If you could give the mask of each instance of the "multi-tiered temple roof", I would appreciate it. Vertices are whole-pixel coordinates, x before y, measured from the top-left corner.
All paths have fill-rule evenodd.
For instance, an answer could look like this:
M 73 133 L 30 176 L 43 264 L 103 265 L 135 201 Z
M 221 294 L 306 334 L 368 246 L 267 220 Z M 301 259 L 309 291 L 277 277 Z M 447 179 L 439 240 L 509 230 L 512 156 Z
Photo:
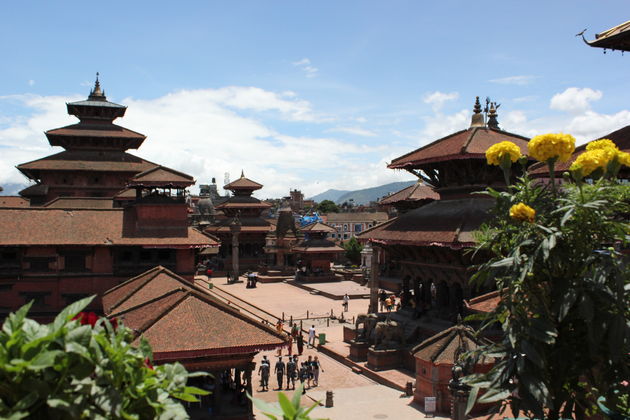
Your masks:
M 66 104 L 68 113 L 78 118 L 80 122 L 67 126 L 50 130 L 45 133 L 51 146 L 58 146 L 64 148 L 62 152 L 36 160 L 18 165 L 18 169 L 35 184 L 19 192 L 22 196 L 31 198 L 31 204 L 42 204 L 59 196 L 112 197 L 119 191 L 125 187 L 126 181 L 134 175 L 156 167 L 158 165 L 125 152 L 129 149 L 136 149 L 141 146 L 146 136 L 113 123 L 116 118 L 124 117 L 127 107 L 108 101 L 100 85 L 97 74 L 95 85 L 86 100 Z

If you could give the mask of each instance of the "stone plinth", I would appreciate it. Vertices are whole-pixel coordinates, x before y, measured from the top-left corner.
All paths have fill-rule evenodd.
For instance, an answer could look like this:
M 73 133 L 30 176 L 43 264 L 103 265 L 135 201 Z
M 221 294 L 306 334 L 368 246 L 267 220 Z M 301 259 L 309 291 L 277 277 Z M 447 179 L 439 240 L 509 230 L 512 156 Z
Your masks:
M 351 339 L 350 344 L 350 351 L 349 358 L 356 362 L 363 362 L 368 360 L 368 351 L 370 344 L 366 342 L 357 342 Z
M 398 349 L 393 349 L 375 350 L 374 348 L 370 348 L 367 353 L 367 367 L 373 370 L 384 370 L 401 367 L 402 362 L 402 351 Z
M 343 328 L 343 341 L 349 344 L 352 340 L 356 340 L 357 336 L 357 330 L 353 327 L 355 326 L 348 326 L 344 325 Z

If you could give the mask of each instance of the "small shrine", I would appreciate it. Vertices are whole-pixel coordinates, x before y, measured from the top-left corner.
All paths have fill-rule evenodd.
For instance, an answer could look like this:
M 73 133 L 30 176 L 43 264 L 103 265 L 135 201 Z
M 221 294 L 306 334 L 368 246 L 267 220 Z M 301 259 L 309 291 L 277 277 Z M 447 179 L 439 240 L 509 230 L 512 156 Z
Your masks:
M 305 239 L 292 248 L 298 259 L 298 272 L 296 278 L 299 281 L 314 281 L 318 282 L 335 280 L 335 275 L 331 270 L 331 265 L 338 255 L 346 251 L 325 237 L 330 233 L 335 233 L 336 229 L 328 225 L 321 222 L 315 222 L 299 228 Z
M 216 236 L 222 241 L 217 258 L 219 266 L 214 268 L 218 271 L 230 271 L 232 265 L 232 256 L 236 248 L 238 253 L 238 265 L 240 270 L 257 270 L 265 261 L 265 238 L 271 229 L 271 224 L 261 216 L 262 212 L 271 206 L 252 196 L 254 191 L 261 189 L 263 185 L 246 178 L 243 171 L 240 178 L 227 184 L 223 188 L 232 192 L 232 196 L 222 203 L 214 207 L 216 212 L 213 223 L 205 228 L 205 232 Z M 240 228 L 237 234 L 238 238 L 234 237 L 235 232 L 232 226 L 237 219 Z M 234 240 L 238 241 L 237 247 L 233 247 Z M 234 273 L 235 277 L 241 273 Z
M 458 324 L 425 340 L 411 350 L 416 362 L 416 388 L 414 394 L 414 401 L 423 406 L 425 397 L 436 397 L 436 412 L 450 414 L 453 402 L 452 391 L 449 386 L 453 381 L 458 380 L 459 376 L 477 373 L 485 373 L 491 369 L 494 362 L 490 360 L 484 360 L 480 363 L 471 367 L 464 366 L 460 357 L 466 352 L 474 350 L 488 342 L 475 336 L 474 330 L 462 324 Z M 472 411 L 473 415 L 478 414 L 487 406 L 476 404 Z M 463 369 L 458 374 L 456 368 Z

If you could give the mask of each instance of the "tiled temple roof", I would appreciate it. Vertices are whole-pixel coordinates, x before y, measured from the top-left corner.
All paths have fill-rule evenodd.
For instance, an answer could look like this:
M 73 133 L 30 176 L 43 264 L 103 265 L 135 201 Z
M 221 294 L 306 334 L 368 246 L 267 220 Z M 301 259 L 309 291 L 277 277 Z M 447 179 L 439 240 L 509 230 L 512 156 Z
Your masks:
M 424 164 L 451 160 L 472 158 L 485 159 L 485 151 L 491 146 L 502 141 L 512 141 L 522 148 L 520 149 L 525 151 L 527 147 L 528 139 L 522 136 L 497 129 L 485 127 L 471 127 L 467 129 L 459 131 L 442 138 L 393 160 L 387 168 L 398 169 L 417 168 Z
M 397 203 L 403 201 L 439 200 L 440 196 L 433 188 L 426 184 L 420 181 L 415 184 L 405 188 L 399 191 L 381 199 L 378 204 L 384 205 Z
M 125 220 L 125 212 L 121 209 L 76 209 L 72 210 L 49 208 L 40 208 L 32 207 L 18 209 L 0 208 L 0 224 L 4 227 L 0 236 L 0 245 L 20 246 L 29 245 L 89 245 L 93 246 L 134 245 L 178 247 L 190 248 L 197 247 L 218 246 L 217 240 L 191 227 L 185 227 L 181 236 L 148 235 L 134 234 L 130 221 Z

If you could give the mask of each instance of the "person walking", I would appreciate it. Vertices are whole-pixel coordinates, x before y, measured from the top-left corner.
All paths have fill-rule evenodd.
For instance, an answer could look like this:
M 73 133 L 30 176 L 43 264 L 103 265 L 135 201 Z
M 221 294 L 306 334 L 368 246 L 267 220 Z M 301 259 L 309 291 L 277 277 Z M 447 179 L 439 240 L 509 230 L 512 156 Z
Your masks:
M 380 293 L 379 291 L 380 310 L 380 311 L 384 311 L 385 310 L 387 295 L 384 289 L 381 289 Z
M 282 357 L 279 357 L 278 360 L 275 365 L 274 370 L 277 376 L 278 390 L 282 390 L 283 379 L 285 371 L 285 364 L 282 360 Z
M 288 344 L 288 355 L 290 356 L 292 355 L 293 337 L 291 334 L 287 334 Z
M 299 372 L 299 379 L 301 383 L 303 389 L 302 394 L 305 394 L 306 389 L 304 385 L 304 383 L 306 380 L 308 375 L 305 362 L 304 361 L 301 365 Z
M 295 357 L 289 357 L 289 359 L 286 365 L 287 375 L 286 391 L 287 390 L 289 390 L 289 385 L 291 384 L 293 391 L 295 388 L 295 381 L 297 374 L 297 356 L 293 356 Z
M 343 300 L 344 312 L 348 312 L 349 301 L 349 297 L 347 293 L 343 296 Z
M 391 301 L 391 297 L 387 297 L 385 300 L 385 305 L 387 312 L 390 312 L 391 310 L 392 305 Z
M 306 364 L 307 376 L 306 378 L 307 386 L 310 390 L 311 386 L 311 382 L 313 379 L 313 373 L 312 356 L 309 355 Z
M 282 335 L 283 331 L 283 324 L 281 320 L 279 319 L 276 324 L 275 327 L 277 332 Z M 281 356 L 282 352 L 282 347 L 279 347 L 277 351 L 277 356 Z
M 267 356 L 263 356 L 263 358 L 260 365 L 258 373 L 261 379 L 260 384 L 263 392 L 264 391 L 268 391 L 268 383 L 270 371 L 270 364 L 268 358 L 267 360 Z
M 312 325 L 309 329 L 308 335 L 309 333 L 308 340 L 308 345 L 312 347 L 310 348 L 315 348 L 315 344 L 316 330 L 314 325 Z
M 298 355 L 300 355 L 301 356 L 303 352 L 304 342 L 302 331 L 297 334 L 297 338 L 296 340 Z
M 312 362 L 313 372 L 313 386 L 318 386 L 319 382 L 319 375 L 321 370 L 322 374 L 324 372 L 318 359 L 318 356 L 314 356 L 314 358 Z

